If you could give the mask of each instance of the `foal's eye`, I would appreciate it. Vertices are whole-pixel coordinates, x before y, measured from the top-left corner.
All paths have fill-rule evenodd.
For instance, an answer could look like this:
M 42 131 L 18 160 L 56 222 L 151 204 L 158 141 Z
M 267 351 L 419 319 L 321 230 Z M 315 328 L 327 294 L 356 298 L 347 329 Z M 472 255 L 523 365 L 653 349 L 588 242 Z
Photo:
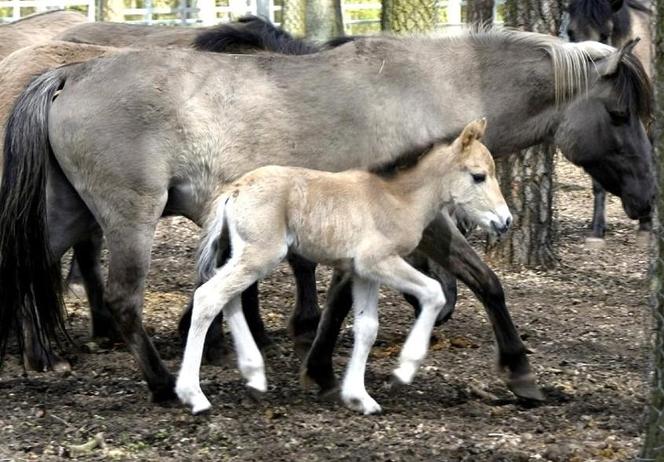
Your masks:
M 618 126 L 623 125 L 627 123 L 629 119 L 629 117 L 627 113 L 623 111 L 608 111 L 611 120 L 611 124 L 615 126 Z
M 486 174 L 482 173 L 477 173 L 479 174 L 471 174 L 473 179 L 475 183 L 483 183 L 486 179 Z

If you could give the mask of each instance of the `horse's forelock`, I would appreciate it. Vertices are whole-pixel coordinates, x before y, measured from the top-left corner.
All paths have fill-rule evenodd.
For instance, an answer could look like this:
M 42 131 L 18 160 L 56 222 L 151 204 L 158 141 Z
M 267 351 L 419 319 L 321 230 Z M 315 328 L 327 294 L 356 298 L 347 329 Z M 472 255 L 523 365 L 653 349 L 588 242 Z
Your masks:
M 640 60 L 633 53 L 628 53 L 624 55 L 618 68 L 617 74 L 613 77 L 614 86 L 619 96 L 619 105 L 629 108 L 634 108 L 639 117 L 646 123 L 650 122 L 653 116 L 653 105 L 654 91 L 652 83 L 646 72 L 644 67 Z

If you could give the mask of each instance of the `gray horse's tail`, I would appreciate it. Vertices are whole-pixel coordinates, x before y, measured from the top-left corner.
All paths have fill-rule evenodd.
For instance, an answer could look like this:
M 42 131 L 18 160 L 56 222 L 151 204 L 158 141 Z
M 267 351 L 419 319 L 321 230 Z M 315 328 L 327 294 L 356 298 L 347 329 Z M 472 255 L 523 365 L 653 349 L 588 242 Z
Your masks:
M 276 27 L 268 21 L 255 16 L 246 16 L 241 18 L 236 23 L 223 24 L 207 30 L 199 34 L 194 41 L 193 45 L 197 50 L 214 52 L 253 53 L 257 51 L 267 51 L 287 55 L 305 55 L 315 53 L 327 49 L 334 48 L 357 38 L 352 36 L 346 36 L 334 38 L 327 42 L 323 43 L 314 42 L 294 37 L 287 32 Z
M 64 318 L 61 277 L 59 262 L 54 262 L 48 240 L 46 210 L 46 193 L 47 167 L 52 153 L 48 135 L 48 114 L 52 101 L 65 82 L 66 69 L 58 69 L 46 73 L 34 79 L 18 98 L 7 123 L 4 144 L 4 165 L 0 194 L 0 355 L 5 352 L 9 336 L 15 333 L 22 351 L 24 344 L 23 324 L 31 326 L 37 341 L 43 346 L 55 338 L 58 330 L 64 332 Z

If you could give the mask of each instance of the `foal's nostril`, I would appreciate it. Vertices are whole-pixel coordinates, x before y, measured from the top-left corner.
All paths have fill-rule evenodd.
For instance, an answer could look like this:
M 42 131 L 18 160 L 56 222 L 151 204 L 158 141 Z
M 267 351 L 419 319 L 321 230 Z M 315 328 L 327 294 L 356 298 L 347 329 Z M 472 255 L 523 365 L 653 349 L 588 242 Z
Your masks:
M 512 222 L 512 218 L 511 217 L 507 217 L 505 221 L 505 226 L 506 230 L 510 227 Z

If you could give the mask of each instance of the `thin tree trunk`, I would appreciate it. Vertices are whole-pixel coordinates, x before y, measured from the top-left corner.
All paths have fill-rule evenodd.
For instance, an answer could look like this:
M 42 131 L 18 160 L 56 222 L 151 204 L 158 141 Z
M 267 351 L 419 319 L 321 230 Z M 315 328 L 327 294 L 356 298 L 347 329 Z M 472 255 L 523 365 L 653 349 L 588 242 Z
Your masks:
M 101 10 L 102 18 L 105 21 L 124 22 L 125 20 L 124 16 L 122 13 L 125 7 L 124 0 L 102 0 L 102 6 Z
M 552 267 L 557 263 L 553 246 L 555 234 L 553 202 L 553 190 L 555 149 L 551 146 L 540 145 L 501 159 L 496 163 L 502 189 L 514 217 L 514 221 L 511 232 L 499 242 L 488 245 L 487 254 L 491 260 L 509 267 Z M 506 0 L 505 25 L 519 29 L 557 35 L 565 5 L 561 0 L 536 1 L 532 0 Z
M 305 13 L 305 34 L 307 38 L 315 40 L 324 41 L 344 34 L 341 7 L 341 0 L 305 0 L 306 4 Z
M 305 17 L 306 15 L 306 0 L 284 0 L 283 7 L 283 16 L 282 25 L 283 29 L 295 36 L 300 37 L 304 36 L 306 31 Z
M 655 144 L 656 158 L 658 162 L 659 184 L 659 193 L 657 202 L 658 218 L 656 239 L 657 249 L 653 255 L 655 259 L 652 277 L 652 285 L 654 292 L 654 306 L 653 310 L 655 334 L 654 348 L 653 379 L 643 448 L 640 456 L 640 460 L 664 461 L 664 232 L 661 221 L 664 214 L 664 84 L 664 22 L 664 0 L 657 0 L 657 8 L 655 68 L 656 114 L 656 135 Z
M 395 33 L 408 32 L 427 32 L 433 30 L 435 24 L 436 4 L 435 0 L 383 0 L 383 4 L 381 12 L 381 26 L 382 30 Z
M 465 21 L 470 24 L 479 25 L 491 25 L 493 22 L 494 4 L 494 0 L 467 0 L 466 5 L 466 16 Z

